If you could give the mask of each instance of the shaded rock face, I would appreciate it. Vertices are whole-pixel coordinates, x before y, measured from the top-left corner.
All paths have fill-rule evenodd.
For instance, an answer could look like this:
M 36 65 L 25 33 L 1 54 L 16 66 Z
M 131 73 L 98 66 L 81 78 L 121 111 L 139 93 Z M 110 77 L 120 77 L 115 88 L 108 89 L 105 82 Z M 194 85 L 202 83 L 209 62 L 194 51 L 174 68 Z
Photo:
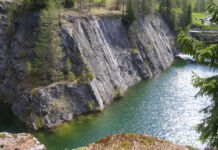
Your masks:
M 203 41 L 207 43 L 213 44 L 218 42 L 218 31 L 210 30 L 202 30 L 196 29 L 198 30 L 193 29 L 189 31 L 189 35 L 196 39 L 200 41 Z
M 107 18 L 101 18 L 92 16 L 86 17 L 77 17 L 65 14 L 62 20 L 61 31 L 62 43 L 66 58 L 70 58 L 72 65 L 72 72 L 79 76 L 84 69 L 88 66 L 94 75 L 94 79 L 89 83 L 84 84 L 78 83 L 71 83 L 63 82 L 33 89 L 29 87 L 24 75 L 25 71 L 25 64 L 27 60 L 31 61 L 34 57 L 34 44 L 36 40 L 38 32 L 37 27 L 38 27 L 39 13 L 30 13 L 16 17 L 15 24 L 15 31 L 12 36 L 8 37 L 5 31 L 7 20 L 5 16 L 6 12 L 2 9 L 4 5 L 0 2 L 0 59 L 0 72 L 1 76 L 0 89 L 0 93 L 7 93 L 12 100 L 12 109 L 15 115 L 29 127 L 34 129 L 43 128 L 50 128 L 58 126 L 64 121 L 69 121 L 75 116 L 87 113 L 93 111 L 97 111 L 102 110 L 114 100 L 115 94 L 118 89 L 122 92 L 126 92 L 127 88 L 139 82 L 143 79 L 151 78 L 168 68 L 172 63 L 175 55 L 178 51 L 174 34 L 170 30 L 162 18 L 158 15 L 138 19 L 136 25 L 136 30 L 134 39 L 135 49 L 132 49 L 132 44 L 127 30 L 121 21 L 121 17 Z
M 31 92 L 29 96 L 25 95 L 19 97 L 19 101 L 15 101 L 12 108 L 14 112 L 19 118 L 19 119 L 23 121 L 30 127 L 34 129 L 42 128 L 50 128 L 58 126 L 64 121 L 68 121 L 72 120 L 73 116 L 76 116 L 85 113 L 93 111 L 98 111 L 98 104 L 90 86 L 89 85 L 73 83 L 66 83 L 57 83 L 50 85 L 46 87 L 35 89 Z
M 3 150 L 46 150 L 45 146 L 38 141 L 37 139 L 30 134 L 20 133 L 22 134 L 13 134 L 2 132 L 4 133 L 0 133 L 0 149 Z

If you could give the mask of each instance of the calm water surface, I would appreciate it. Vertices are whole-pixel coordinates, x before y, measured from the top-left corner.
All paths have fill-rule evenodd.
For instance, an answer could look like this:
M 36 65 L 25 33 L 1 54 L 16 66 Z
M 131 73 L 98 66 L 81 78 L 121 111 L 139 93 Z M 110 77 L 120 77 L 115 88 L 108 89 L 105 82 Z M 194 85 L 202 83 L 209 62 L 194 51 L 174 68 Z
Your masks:
M 97 140 L 98 139 L 105 136 L 117 133 L 125 133 L 127 132 L 145 134 L 159 137 L 160 138 L 165 139 L 178 144 L 189 145 L 199 148 L 202 148 L 206 145 L 203 145 L 196 139 L 200 136 L 194 131 L 194 126 L 199 123 L 203 116 L 203 115 L 198 112 L 203 108 L 210 104 L 207 97 L 199 98 L 195 99 L 194 96 L 198 90 L 191 85 L 192 71 L 203 77 L 211 76 L 218 73 L 218 70 L 212 72 L 209 67 L 203 65 L 197 64 L 186 63 L 177 59 L 171 68 L 159 76 L 147 81 L 144 81 L 130 88 L 122 99 L 113 103 L 113 104 L 108 107 L 101 113 L 84 116 L 78 118 L 69 123 L 64 123 L 61 127 L 47 131 L 41 131 L 33 133 L 41 142 L 45 144 L 48 150 L 61 150 L 66 148 L 70 149 L 86 145 Z M 19 132 L 27 132 L 23 125 L 16 120 L 7 109 L 7 108 L 3 106 L 0 110 L 0 131 Z

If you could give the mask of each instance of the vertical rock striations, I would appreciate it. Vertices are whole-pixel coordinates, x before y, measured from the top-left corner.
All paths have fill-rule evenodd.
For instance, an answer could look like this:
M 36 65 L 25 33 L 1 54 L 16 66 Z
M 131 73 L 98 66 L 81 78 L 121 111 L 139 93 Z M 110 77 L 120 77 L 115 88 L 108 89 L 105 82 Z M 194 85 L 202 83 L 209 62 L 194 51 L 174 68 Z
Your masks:
M 69 56 L 73 55 L 75 53 L 79 54 L 85 64 L 86 63 L 90 67 L 95 76 L 94 80 L 90 84 L 101 108 L 103 108 L 105 104 L 109 104 L 113 101 L 115 90 L 119 88 L 124 92 L 129 87 L 144 79 L 150 78 L 158 74 L 169 67 L 174 59 L 174 55 L 179 51 L 175 44 L 176 42 L 175 37 L 161 17 L 157 15 L 144 18 L 138 19 L 137 24 L 137 34 L 136 39 L 137 49 L 133 50 L 131 49 L 127 31 L 123 25 L 120 18 L 99 18 L 95 17 L 87 18 L 75 18 L 71 16 L 65 16 L 67 23 L 62 25 L 63 30 L 62 34 L 64 45 Z
M 62 22 L 61 29 L 62 27 L 61 35 L 66 57 L 70 58 L 72 65 L 72 70 L 77 76 L 81 76 L 83 71 L 88 68 L 94 75 L 93 81 L 87 82 L 74 82 L 70 83 L 64 82 L 57 83 L 43 87 L 33 88 L 27 84 L 29 81 L 24 77 L 25 68 L 25 64 L 27 60 L 31 61 L 34 57 L 34 45 L 38 32 L 37 28 L 39 18 L 38 13 L 29 13 L 26 15 L 21 15 L 17 17 L 15 22 L 16 28 L 14 35 L 8 38 L 5 31 L 7 25 L 6 12 L 4 5 L 0 1 L 0 73 L 1 77 L 0 88 L 0 93 L 7 91 L 12 99 L 12 109 L 15 115 L 33 129 L 44 128 L 51 128 L 59 125 L 64 121 L 68 121 L 72 120 L 73 116 L 79 115 L 93 111 L 98 111 L 103 110 L 105 106 L 110 104 L 116 96 L 116 92 L 125 92 L 127 88 L 145 79 L 151 78 L 165 70 L 171 65 L 178 50 L 175 37 L 161 17 L 157 15 L 138 19 L 135 27 L 134 48 L 131 47 L 131 39 L 125 27 L 121 21 L 121 17 L 109 17 L 101 18 L 93 16 L 78 16 L 65 14 L 61 21 Z

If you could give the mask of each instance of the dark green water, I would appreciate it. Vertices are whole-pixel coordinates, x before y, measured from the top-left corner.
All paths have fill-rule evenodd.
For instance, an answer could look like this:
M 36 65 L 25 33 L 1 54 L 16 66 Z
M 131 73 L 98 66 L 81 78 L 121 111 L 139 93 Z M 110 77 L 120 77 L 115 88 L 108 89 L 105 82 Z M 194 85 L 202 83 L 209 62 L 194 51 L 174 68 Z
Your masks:
M 195 131 L 193 127 L 200 122 L 203 116 L 197 112 L 211 103 L 205 98 L 207 97 L 195 99 L 194 96 L 198 90 L 194 88 L 191 84 L 192 71 L 196 72 L 199 75 L 204 77 L 213 75 L 218 73 L 218 70 L 211 72 L 209 67 L 203 65 L 186 63 L 177 59 L 171 68 L 159 76 L 147 81 L 144 81 L 130 88 L 122 99 L 113 103 L 113 104 L 108 107 L 101 113 L 83 116 L 69 123 L 65 123 L 60 127 L 55 129 L 33 133 L 41 142 L 45 144 L 48 150 L 61 150 L 67 148 L 72 149 L 80 146 L 84 146 L 102 137 L 116 133 L 127 132 L 145 134 L 154 136 L 171 141 L 178 144 L 190 145 L 196 147 L 201 148 L 205 147 L 197 139 L 199 135 Z M 21 132 L 25 131 L 22 124 L 19 123 L 16 119 L 11 117 L 11 115 L 3 105 L 0 111 L 0 131 Z

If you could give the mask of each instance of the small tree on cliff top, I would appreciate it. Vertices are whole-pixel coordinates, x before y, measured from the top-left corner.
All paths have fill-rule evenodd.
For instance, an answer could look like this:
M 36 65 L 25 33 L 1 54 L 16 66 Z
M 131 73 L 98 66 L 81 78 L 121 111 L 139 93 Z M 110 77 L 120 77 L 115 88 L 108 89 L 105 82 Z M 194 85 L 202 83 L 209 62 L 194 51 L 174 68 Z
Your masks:
M 59 35 L 58 12 L 56 8 L 56 3 L 55 5 L 54 1 L 49 1 L 48 7 L 47 9 L 43 9 L 40 14 L 39 31 L 38 40 L 37 40 L 35 49 L 36 57 L 34 63 L 34 73 L 42 80 L 46 82 L 55 82 L 63 79 L 63 73 L 61 72 L 61 68 L 60 61 L 63 57 L 62 48 L 60 47 L 61 43 L 61 39 Z

